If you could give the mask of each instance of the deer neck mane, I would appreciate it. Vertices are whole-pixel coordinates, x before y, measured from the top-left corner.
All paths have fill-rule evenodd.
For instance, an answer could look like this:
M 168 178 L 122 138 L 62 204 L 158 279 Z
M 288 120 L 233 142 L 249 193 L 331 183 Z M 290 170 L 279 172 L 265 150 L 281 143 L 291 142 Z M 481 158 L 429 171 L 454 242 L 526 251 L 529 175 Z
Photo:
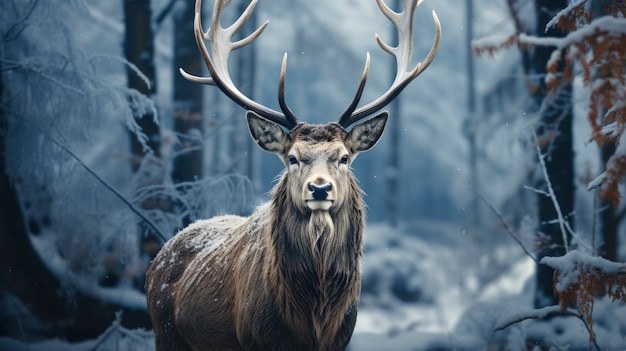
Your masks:
M 330 319 L 329 316 L 342 316 L 357 302 L 360 289 L 360 276 L 359 259 L 362 253 L 364 222 L 364 206 L 361 196 L 361 191 L 351 177 L 351 197 L 343 207 L 335 210 L 302 213 L 297 209 L 286 195 L 288 190 L 283 177 L 274 190 L 271 206 L 270 233 L 268 247 L 266 269 L 275 270 L 264 275 L 273 282 L 268 285 L 278 287 L 275 293 L 277 306 L 285 320 L 290 320 L 287 324 L 301 330 L 315 330 L 318 340 L 327 340 L 324 334 L 335 334 L 344 320 Z
M 270 223 L 272 240 L 283 259 L 292 256 L 298 262 L 302 262 L 302 266 L 297 267 L 297 270 L 307 269 L 327 273 L 334 270 L 352 270 L 362 252 L 363 232 L 365 225 L 364 205 L 361 196 L 362 192 L 353 177 L 350 177 L 350 196 L 341 208 L 332 208 L 328 211 L 309 211 L 304 213 L 297 209 L 290 197 L 284 175 L 274 190 L 271 202 L 271 210 L 272 216 Z M 293 261 L 286 260 L 284 269 L 288 270 L 294 268 Z

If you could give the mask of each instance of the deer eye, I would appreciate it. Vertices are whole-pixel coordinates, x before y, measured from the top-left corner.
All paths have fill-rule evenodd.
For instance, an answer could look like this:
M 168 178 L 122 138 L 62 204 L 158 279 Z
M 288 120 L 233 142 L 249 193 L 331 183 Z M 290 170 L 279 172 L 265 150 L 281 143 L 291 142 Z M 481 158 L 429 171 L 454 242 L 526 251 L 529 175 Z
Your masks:
M 344 155 L 344 157 L 343 155 L 339 162 L 339 164 L 347 164 L 348 162 L 348 155 Z
M 296 157 L 292 155 L 290 155 L 288 156 L 289 162 L 292 165 L 297 165 L 298 163 L 298 161 Z

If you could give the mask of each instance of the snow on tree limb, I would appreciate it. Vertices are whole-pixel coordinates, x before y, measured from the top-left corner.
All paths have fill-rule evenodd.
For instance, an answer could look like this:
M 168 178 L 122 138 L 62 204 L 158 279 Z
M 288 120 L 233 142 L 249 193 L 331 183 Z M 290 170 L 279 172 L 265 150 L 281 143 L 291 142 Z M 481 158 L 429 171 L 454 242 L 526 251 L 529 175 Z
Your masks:
M 596 338 L 592 329 L 593 325 L 592 313 L 596 296 L 604 293 L 614 300 L 626 302 L 626 263 L 612 262 L 603 258 L 587 255 L 577 250 L 573 250 L 560 257 L 546 257 L 541 260 L 541 264 L 545 264 L 555 269 L 554 293 L 558 296 L 561 311 L 565 312 L 571 307 L 575 306 L 582 318 L 589 326 L 590 341 Z
M 594 34 L 598 31 L 613 35 L 622 34 L 626 34 L 626 19 L 622 18 L 616 18 L 609 16 L 605 16 L 591 22 L 589 25 L 579 28 L 575 31 L 569 33 L 564 37 L 560 38 L 552 37 L 539 37 L 528 35 L 522 32 L 519 36 L 519 43 L 534 46 L 553 46 L 558 49 L 562 49 L 566 47 L 580 42 L 586 37 Z
M 588 184 L 588 189 L 600 187 L 600 196 L 616 207 L 621 199 L 618 187 L 626 175 L 626 139 L 623 132 L 626 125 L 626 104 L 623 97 L 626 92 L 626 69 L 623 63 L 623 58 L 626 53 L 626 19 L 618 13 L 592 19 L 590 14 L 583 11 L 582 1 L 575 1 L 568 8 L 577 7 L 577 11 L 562 11 L 560 17 L 554 20 L 562 30 L 572 30 L 569 34 L 562 38 L 541 38 L 520 34 L 519 41 L 523 45 L 555 46 L 554 53 L 548 63 L 546 80 L 547 86 L 554 90 L 563 82 L 568 82 L 574 79 L 574 62 L 581 68 L 583 84 L 590 87 L 588 120 L 591 127 L 590 137 L 599 145 L 613 143 L 617 146 L 615 152 L 606 164 L 606 171 Z M 563 60 L 565 65 L 562 76 L 556 76 L 557 67 Z
M 544 30 L 546 32 L 551 28 L 557 25 L 558 25 L 559 21 L 562 21 L 564 17 L 570 14 L 576 8 L 577 8 L 587 2 L 587 0 L 574 0 L 565 8 L 559 11 L 546 25 Z
M 590 335 L 593 333 L 591 327 L 575 309 L 569 308 L 563 310 L 558 304 L 537 309 L 527 310 L 519 313 L 508 315 L 497 323 L 494 327 L 493 331 L 501 331 L 513 325 L 529 319 L 534 319 L 536 320 L 545 319 L 552 316 L 559 315 L 567 315 L 576 317 L 582 321 Z M 602 350 L 595 339 L 590 341 L 592 342 L 596 350 Z
M 588 183 L 587 190 L 592 190 L 600 186 L 606 177 L 606 172 L 603 172 L 595 178 L 590 182 Z
M 498 322 L 494 327 L 494 331 L 500 331 L 505 329 L 509 327 L 514 324 L 530 319 L 544 319 L 550 316 L 562 314 L 564 313 L 559 305 L 554 305 L 532 310 L 527 310 L 517 313 L 508 315 L 500 320 Z M 566 313 L 577 316 L 578 312 L 574 309 L 568 309 Z

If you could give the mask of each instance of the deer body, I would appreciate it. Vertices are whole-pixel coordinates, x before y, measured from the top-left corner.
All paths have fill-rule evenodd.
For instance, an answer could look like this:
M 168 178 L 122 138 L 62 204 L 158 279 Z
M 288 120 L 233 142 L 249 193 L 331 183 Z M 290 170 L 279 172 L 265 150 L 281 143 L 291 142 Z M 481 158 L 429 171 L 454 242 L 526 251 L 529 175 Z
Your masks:
M 146 284 L 150 311 L 153 319 L 158 350 L 175 350 L 185 345 L 194 350 L 345 350 L 355 325 L 360 288 L 359 258 L 363 247 L 364 207 L 358 186 L 343 156 L 353 157 L 358 152 L 372 147 L 382 132 L 387 116 L 384 114 L 357 127 L 350 134 L 334 124 L 323 126 L 300 125 L 289 134 L 280 135 L 281 130 L 256 117 L 250 123 L 252 135 L 257 134 L 261 146 L 272 151 L 285 150 L 282 154 L 288 167 L 273 191 L 271 201 L 259 207 L 250 217 L 224 216 L 196 222 L 179 233 L 164 246 L 149 270 Z M 309 184 L 332 184 L 327 196 L 334 204 L 328 209 L 312 209 L 308 202 L 316 201 L 308 190 Z M 279 133 L 279 140 L 273 137 L 273 133 Z
M 253 41 L 266 28 L 267 22 L 246 38 L 231 43 L 232 37 L 249 16 L 258 0 L 253 0 L 238 20 L 228 28 L 221 27 L 219 18 L 229 0 L 216 0 L 210 29 L 204 33 L 201 22 L 201 0 L 197 0 L 193 32 L 211 77 L 195 77 L 181 70 L 181 74 L 192 81 L 216 86 L 235 102 L 247 109 L 247 121 L 251 136 L 260 147 L 279 156 L 286 167 L 272 192 L 271 201 L 257 208 L 250 217 L 222 216 L 196 222 L 181 231 L 166 243 L 153 262 L 147 274 L 146 289 L 148 308 L 155 332 L 157 351 L 188 350 L 267 350 L 314 351 L 345 350 L 355 326 L 360 290 L 360 257 L 362 253 L 365 216 L 361 192 L 349 167 L 357 154 L 373 147 L 381 137 L 388 118 L 386 111 L 353 126 L 350 130 L 346 128 L 378 111 L 396 97 L 402 89 L 428 66 L 436 53 L 441 34 L 438 19 L 433 13 L 437 31 L 433 47 L 424 61 L 410 70 L 412 46 L 412 19 L 414 11 L 422 0 L 404 0 L 405 11 L 397 13 L 388 8 L 382 0 L 376 0 L 381 10 L 399 30 L 399 46 L 394 48 L 377 39 L 382 48 L 397 58 L 398 72 L 392 86 L 379 98 L 357 109 L 369 70 L 369 54 L 356 95 L 336 123 L 313 125 L 299 122 L 284 101 L 286 54 L 281 69 L 278 98 L 282 113 L 268 108 L 249 99 L 236 88 L 229 76 L 227 63 L 230 52 Z M 204 41 L 211 43 L 211 56 Z
M 280 242 L 294 250 L 279 258 L 270 241 L 279 239 L 268 234 L 268 229 L 273 225 L 266 220 L 272 205 L 266 203 L 250 218 L 227 216 L 198 222 L 181 232 L 164 250 L 150 274 L 160 285 L 149 287 L 148 293 L 157 295 L 153 311 L 157 311 L 158 321 L 168 321 L 161 325 L 156 324 L 158 349 L 169 350 L 183 349 L 182 344 L 194 350 L 343 350 L 348 342 L 356 320 L 359 287 L 358 256 L 360 249 L 360 233 L 344 233 L 350 236 L 348 247 L 352 247 L 352 257 L 340 263 L 334 258 L 327 267 L 316 260 L 320 253 L 309 245 L 298 247 L 300 243 L 290 242 L 288 233 Z M 330 230 L 322 216 L 312 215 L 308 223 L 304 220 L 296 225 L 305 231 L 297 235 L 311 235 L 305 232 L 311 221 L 323 236 Z M 331 317 L 338 314 L 345 317 L 338 321 Z M 280 221 L 279 217 L 271 221 Z

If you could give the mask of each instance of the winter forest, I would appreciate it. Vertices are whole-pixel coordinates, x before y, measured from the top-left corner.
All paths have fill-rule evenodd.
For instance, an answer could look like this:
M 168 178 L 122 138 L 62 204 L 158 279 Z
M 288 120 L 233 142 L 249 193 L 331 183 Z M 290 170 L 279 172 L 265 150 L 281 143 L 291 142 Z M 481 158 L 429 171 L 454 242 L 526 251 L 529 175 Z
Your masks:
M 367 206 L 364 253 L 361 262 L 362 286 L 356 327 L 347 350 L 626 350 L 626 85 L 626 4 L 621 0 L 426 0 L 415 11 L 413 65 L 425 58 L 434 40 L 433 10 L 441 21 L 442 39 L 436 58 L 387 108 L 391 115 L 378 145 L 351 164 Z M 194 0 L 2 0 L 0 10 L 0 350 L 155 350 L 154 337 L 147 311 L 144 283 L 147 269 L 164 242 L 194 221 L 224 214 L 249 215 L 265 201 L 285 166 L 280 159 L 258 147 L 249 135 L 244 110 L 215 87 L 189 82 L 178 71 L 210 77 L 193 38 Z M 375 35 L 395 46 L 397 31 L 373 0 L 260 0 L 242 31 L 240 40 L 269 19 L 267 29 L 251 44 L 233 52 L 228 62 L 232 79 L 244 94 L 269 108 L 276 108 L 282 56 L 288 53 L 285 99 L 301 121 L 318 124 L 335 121 L 356 91 L 367 53 L 372 57 L 363 103 L 377 99 L 393 82 L 397 62 L 376 43 Z M 234 22 L 251 1 L 232 0 L 221 17 L 224 28 Z M 203 0 L 204 26 L 210 22 L 214 0 Z M 385 0 L 389 7 L 402 12 L 401 0 Z

